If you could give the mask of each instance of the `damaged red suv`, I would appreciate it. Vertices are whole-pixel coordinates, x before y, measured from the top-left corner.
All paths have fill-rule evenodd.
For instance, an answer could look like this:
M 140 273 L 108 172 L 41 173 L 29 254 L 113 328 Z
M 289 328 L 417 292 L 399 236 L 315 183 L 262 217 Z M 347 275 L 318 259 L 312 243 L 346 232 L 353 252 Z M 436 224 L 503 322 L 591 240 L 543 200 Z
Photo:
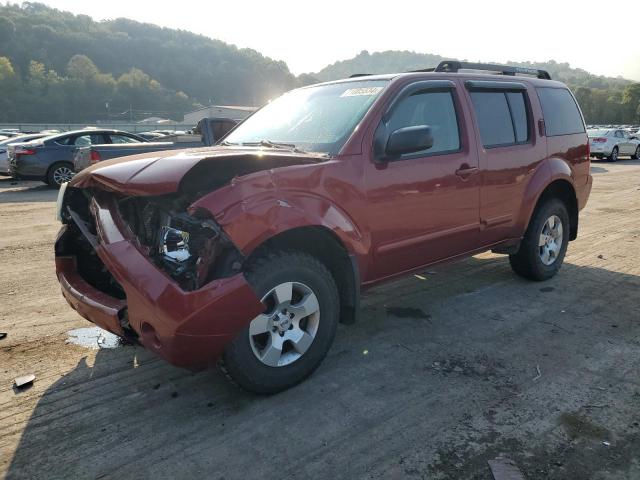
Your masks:
M 102 162 L 80 173 L 59 193 L 58 212 L 63 225 L 55 245 L 57 275 L 68 303 L 83 317 L 109 331 L 145 346 L 175 365 L 196 369 L 218 364 L 239 385 L 254 392 L 276 392 L 296 384 L 318 367 L 331 345 L 338 322 L 353 323 L 357 318 L 362 288 L 441 262 L 488 250 L 508 254 L 514 272 L 535 281 L 549 279 L 560 269 L 569 242 L 578 236 L 578 212 L 585 206 L 591 187 L 588 141 L 582 116 L 571 92 L 543 71 L 448 61 L 429 71 L 390 75 L 362 76 L 293 90 L 268 104 L 229 133 L 221 144 L 210 148 L 138 155 Z

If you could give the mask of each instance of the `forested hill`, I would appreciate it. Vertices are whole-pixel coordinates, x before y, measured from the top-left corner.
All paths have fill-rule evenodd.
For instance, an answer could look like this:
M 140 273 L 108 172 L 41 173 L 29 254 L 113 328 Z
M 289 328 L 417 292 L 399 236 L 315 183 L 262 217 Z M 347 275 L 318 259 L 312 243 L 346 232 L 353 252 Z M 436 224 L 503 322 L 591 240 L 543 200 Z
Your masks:
M 392 73 L 435 66 L 443 57 L 399 50 L 369 54 L 366 50 L 351 59 L 334 63 L 314 74 L 292 75 L 284 62 L 272 60 L 251 49 L 242 49 L 201 35 L 123 19 L 96 22 L 87 16 L 57 10 L 38 3 L 26 3 L 0 5 L 0 122 L 42 122 L 91 123 L 97 120 L 139 120 L 151 115 L 180 120 L 185 112 L 209 104 L 233 104 L 261 106 L 268 100 L 289 89 L 319 81 L 346 77 L 353 73 Z M 621 79 L 596 76 L 563 63 L 550 61 L 543 63 L 514 63 L 518 65 L 545 68 L 555 78 L 566 82 L 574 91 L 589 123 L 640 123 L 640 84 Z
M 594 75 L 582 69 L 572 68 L 566 63 L 559 63 L 551 60 L 547 62 L 506 62 L 511 65 L 548 70 L 553 79 L 563 81 L 572 88 L 579 102 L 588 123 L 640 123 L 640 84 L 623 79 Z M 434 67 L 445 58 L 438 55 L 417 53 L 408 51 L 389 51 L 373 53 L 364 51 L 350 59 L 336 62 L 311 75 L 323 81 L 345 78 L 354 73 L 392 73 Z
M 20 5 L 0 5 L 0 87 L 0 121 L 83 121 L 106 115 L 106 102 L 110 100 L 111 114 L 132 108 L 139 113 L 164 113 L 180 120 L 184 112 L 202 103 L 261 105 L 270 98 L 298 85 L 296 77 L 290 73 L 285 63 L 267 58 L 254 50 L 237 48 L 226 43 L 184 31 L 169 29 L 125 19 L 96 22 L 89 17 L 61 11 L 36 3 L 24 3 Z M 21 99 L 20 105 L 8 104 L 7 93 Z M 56 100 L 47 98 L 51 93 L 63 97 Z M 73 98 L 75 91 L 82 99 Z M 29 112 L 35 102 L 40 104 Z

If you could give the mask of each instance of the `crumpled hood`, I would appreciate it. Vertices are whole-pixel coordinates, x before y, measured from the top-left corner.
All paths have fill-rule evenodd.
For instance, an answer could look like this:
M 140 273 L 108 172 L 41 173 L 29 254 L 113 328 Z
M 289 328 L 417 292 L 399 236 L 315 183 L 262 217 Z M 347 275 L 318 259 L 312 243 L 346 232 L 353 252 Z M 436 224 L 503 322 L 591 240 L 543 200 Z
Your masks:
M 151 152 L 108 160 L 95 164 L 79 172 L 70 182 L 70 186 L 78 188 L 91 188 L 120 193 L 125 195 L 150 196 L 172 193 L 179 190 L 183 179 L 191 170 L 195 171 L 191 176 L 205 176 L 214 184 L 225 183 L 235 177 L 259 171 L 294 165 L 300 165 L 323 162 L 329 159 L 325 155 L 297 152 L 286 150 L 228 146 L 219 146 L 194 149 Z

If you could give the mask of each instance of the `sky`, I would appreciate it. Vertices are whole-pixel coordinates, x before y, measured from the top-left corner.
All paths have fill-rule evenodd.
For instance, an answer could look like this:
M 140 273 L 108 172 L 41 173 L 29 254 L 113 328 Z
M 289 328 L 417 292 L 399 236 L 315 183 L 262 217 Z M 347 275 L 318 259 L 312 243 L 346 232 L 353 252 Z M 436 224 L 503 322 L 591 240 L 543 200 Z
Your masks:
M 614 2 L 563 0 L 508 1 L 496 0 L 415 1 L 397 0 L 390 2 L 335 0 L 310 1 L 190 0 L 186 2 L 146 0 L 40 0 L 52 7 L 88 15 L 97 20 L 123 17 L 167 27 L 187 30 L 243 47 L 252 48 L 273 59 L 285 61 L 294 74 L 314 72 L 335 61 L 351 58 L 361 51 L 407 50 L 472 61 L 543 61 L 551 59 L 601 75 L 618 76 L 640 81 L 640 37 L 637 33 L 640 15 L 640 0 L 619 0 Z

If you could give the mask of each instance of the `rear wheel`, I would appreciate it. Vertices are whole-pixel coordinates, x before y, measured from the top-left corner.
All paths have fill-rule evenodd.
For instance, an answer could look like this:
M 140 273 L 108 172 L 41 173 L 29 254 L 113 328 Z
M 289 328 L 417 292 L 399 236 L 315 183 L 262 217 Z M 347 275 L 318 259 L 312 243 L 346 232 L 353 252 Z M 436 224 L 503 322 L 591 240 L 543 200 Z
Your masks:
M 64 183 L 69 181 L 74 177 L 73 164 L 66 162 L 59 162 L 52 165 L 47 172 L 46 181 L 47 184 L 53 187 L 58 188 Z
M 640 159 L 640 145 L 638 145 L 636 149 L 634 154 L 631 157 L 631 159 L 638 160 L 636 159 Z
M 613 147 L 612 151 L 609 157 L 607 158 L 612 162 L 616 162 L 618 159 L 618 155 L 619 153 L 617 145 L 616 147 Z
M 253 319 L 228 347 L 222 357 L 221 366 L 224 372 L 236 383 L 246 390 L 258 393 L 274 393 L 289 388 L 309 376 L 321 363 L 333 342 L 339 317 L 339 298 L 333 277 L 323 264 L 312 256 L 299 252 L 275 252 L 258 260 L 247 270 L 247 278 L 266 307 L 265 311 Z
M 521 243 L 518 253 L 510 256 L 510 264 L 515 273 L 529 279 L 539 281 L 550 279 L 557 273 L 561 266 L 567 249 L 570 229 L 569 217 L 565 204 L 558 199 L 554 198 L 546 201 L 536 209 Z

